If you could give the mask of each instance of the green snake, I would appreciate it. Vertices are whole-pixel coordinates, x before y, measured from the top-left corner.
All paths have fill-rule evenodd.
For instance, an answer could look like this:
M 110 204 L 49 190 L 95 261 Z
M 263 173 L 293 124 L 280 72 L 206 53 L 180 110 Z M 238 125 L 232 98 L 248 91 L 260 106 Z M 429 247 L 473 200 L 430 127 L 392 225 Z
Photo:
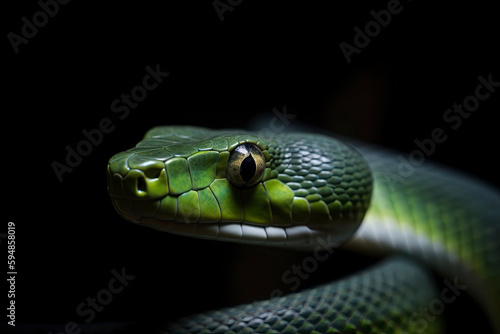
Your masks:
M 500 331 L 500 195 L 497 190 L 455 171 L 428 162 L 403 170 L 396 153 L 370 145 L 302 132 L 266 134 L 241 130 L 217 130 L 186 126 L 164 126 L 152 128 L 134 148 L 114 155 L 109 161 L 107 169 L 108 189 L 115 209 L 128 221 L 179 235 L 257 245 L 309 250 L 319 257 L 325 242 L 368 254 L 407 254 L 388 258 L 365 270 L 314 288 L 248 304 L 192 315 L 170 325 L 169 332 L 191 333 L 441 333 L 443 324 L 438 317 L 424 316 L 422 309 L 439 314 L 463 292 L 469 294 L 486 313 L 493 329 Z M 423 263 L 444 278 L 446 283 L 441 290 L 436 288 L 433 277 Z

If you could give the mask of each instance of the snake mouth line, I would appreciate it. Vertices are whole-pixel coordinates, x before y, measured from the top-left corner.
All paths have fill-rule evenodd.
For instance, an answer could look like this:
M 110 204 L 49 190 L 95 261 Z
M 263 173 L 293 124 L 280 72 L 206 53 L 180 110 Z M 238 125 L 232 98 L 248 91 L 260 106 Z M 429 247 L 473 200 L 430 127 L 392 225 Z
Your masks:
M 247 224 L 243 222 L 220 222 L 209 224 L 188 224 L 176 222 L 160 222 L 146 218 L 140 220 L 141 224 L 155 229 L 161 231 L 184 236 L 195 236 L 202 239 L 214 240 L 259 245 L 267 245 L 279 247 L 289 247 L 299 249 L 310 250 L 320 245 L 324 246 L 326 244 L 333 248 L 340 247 L 340 242 L 346 238 L 339 237 L 337 232 L 329 230 L 315 230 L 305 226 L 278 227 L 274 226 L 256 226 Z
M 328 240 L 332 243 L 341 243 L 352 235 L 352 224 L 344 224 L 340 223 L 317 228 L 297 223 L 286 226 L 273 225 L 273 221 L 269 221 L 264 224 L 244 220 L 234 221 L 186 221 L 182 215 L 171 216 L 169 220 L 159 220 L 157 214 L 160 207 L 160 200 L 153 204 L 154 208 L 148 215 L 138 215 L 134 208 L 152 203 L 142 200 L 135 201 L 129 200 L 120 204 L 120 199 L 112 197 L 115 208 L 124 218 L 136 224 L 153 228 L 157 230 L 184 236 L 189 236 L 204 239 L 227 241 L 247 244 L 266 245 L 307 250 L 313 250 L 318 244 L 318 240 Z
M 274 213 L 272 209 L 268 219 L 256 220 L 254 214 L 255 208 L 246 206 L 244 200 L 244 195 L 239 194 L 233 198 L 237 203 L 225 203 L 225 199 L 220 199 L 216 192 L 210 186 L 199 191 L 192 190 L 184 194 L 173 196 L 168 195 L 156 200 L 149 200 L 124 196 L 111 196 L 113 204 L 116 210 L 129 221 L 142 225 L 156 225 L 170 232 L 170 226 L 178 226 L 178 230 L 192 231 L 193 226 L 210 225 L 224 225 L 235 223 L 258 228 L 271 227 L 286 228 L 304 226 L 311 230 L 323 232 L 334 231 L 339 235 L 344 236 L 352 233 L 352 229 L 361 223 L 362 217 L 358 217 L 356 224 L 351 221 L 351 216 L 347 220 L 328 216 L 334 224 L 323 224 L 310 219 L 302 221 L 294 215 L 293 210 L 287 210 L 290 219 L 286 222 L 273 219 Z M 266 186 L 262 187 L 267 195 Z M 228 206 L 232 210 L 227 212 Z M 304 201 L 309 206 L 310 204 Z

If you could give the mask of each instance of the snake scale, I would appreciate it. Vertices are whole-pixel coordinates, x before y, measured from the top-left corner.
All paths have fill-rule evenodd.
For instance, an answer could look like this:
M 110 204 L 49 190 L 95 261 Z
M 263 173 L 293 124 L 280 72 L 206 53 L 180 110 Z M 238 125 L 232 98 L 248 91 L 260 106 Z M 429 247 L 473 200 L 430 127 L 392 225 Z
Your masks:
M 368 144 L 338 140 L 327 136 L 297 132 L 269 134 L 263 138 L 259 133 L 240 130 L 217 130 L 186 126 L 162 126 L 151 129 L 135 147 L 111 157 L 108 164 L 108 191 L 117 212 L 131 222 L 180 235 L 226 241 L 314 251 L 325 241 L 358 252 L 407 255 L 390 256 L 371 267 L 341 279 L 310 289 L 265 300 L 190 316 L 169 325 L 168 333 L 437 333 L 445 330 L 438 314 L 462 293 L 468 293 L 486 313 L 493 329 L 500 332 L 500 195 L 497 190 L 457 171 L 430 162 L 402 171 L 395 153 Z M 439 290 L 427 266 L 446 280 L 445 288 Z

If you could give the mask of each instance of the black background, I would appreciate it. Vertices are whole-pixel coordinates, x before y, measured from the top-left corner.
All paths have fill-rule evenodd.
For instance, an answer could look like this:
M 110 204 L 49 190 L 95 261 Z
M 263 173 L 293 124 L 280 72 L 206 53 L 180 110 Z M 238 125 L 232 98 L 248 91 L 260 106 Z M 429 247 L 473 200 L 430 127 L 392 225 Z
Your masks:
M 17 322 L 48 323 L 84 322 L 86 318 L 77 314 L 76 306 L 108 285 L 112 269 L 126 268 L 126 272 L 137 277 L 96 316 L 94 322 L 165 320 L 234 302 L 217 289 L 231 291 L 228 281 L 239 280 L 227 263 L 234 260 L 237 246 L 170 236 L 129 224 L 116 214 L 106 193 L 106 161 L 114 154 L 135 145 L 150 127 L 162 124 L 188 124 L 218 128 L 247 126 L 257 114 L 271 120 L 273 108 L 297 115 L 293 122 L 309 124 L 327 130 L 407 152 L 416 149 L 414 140 L 428 138 L 435 127 L 445 128 L 448 137 L 429 158 L 469 173 L 493 185 L 500 186 L 496 163 L 500 87 L 454 131 L 442 120 L 445 111 L 474 93 L 480 75 L 500 81 L 498 41 L 499 23 L 494 6 L 459 2 L 437 4 L 429 1 L 401 1 L 402 10 L 348 63 L 339 46 L 342 41 L 354 45 L 355 27 L 363 28 L 373 18 L 369 11 L 387 9 L 387 1 L 356 2 L 340 1 L 326 7 L 322 2 L 264 2 L 244 0 L 220 18 L 212 2 L 127 3 L 105 4 L 73 1 L 59 7 L 59 12 L 15 53 L 7 36 L 10 32 L 21 34 L 24 15 L 30 22 L 41 6 L 34 0 L 4 11 L 4 64 L 6 68 L 3 104 L 3 211 L 6 215 L 1 232 L 5 233 L 9 219 L 17 225 Z M 74 148 L 84 137 L 81 131 L 95 129 L 104 117 L 112 120 L 115 127 L 60 183 L 51 165 L 55 161 L 64 163 L 67 145 Z M 171 74 L 121 121 L 111 109 L 111 103 L 142 83 L 146 66 L 157 67 Z M 251 295 L 253 281 L 271 286 L 263 262 L 273 265 L 273 256 L 251 248 L 242 251 L 256 272 L 241 270 L 252 278 L 235 285 L 249 289 L 234 294 Z

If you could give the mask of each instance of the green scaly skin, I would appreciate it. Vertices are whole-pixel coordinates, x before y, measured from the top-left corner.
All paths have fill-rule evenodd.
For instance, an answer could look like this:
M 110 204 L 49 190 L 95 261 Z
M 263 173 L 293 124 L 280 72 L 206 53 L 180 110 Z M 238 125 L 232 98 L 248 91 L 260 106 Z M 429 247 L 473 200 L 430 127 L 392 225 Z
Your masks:
M 356 251 L 381 252 L 403 252 L 427 263 L 443 276 L 464 285 L 491 317 L 493 326 L 499 326 L 493 321 L 500 308 L 500 231 L 497 223 L 500 199 L 498 192 L 427 163 L 402 177 L 397 168 L 397 155 L 358 143 L 351 143 L 363 156 L 349 146 L 329 137 L 303 133 L 278 134 L 271 138 L 260 138 L 254 133 L 238 130 L 211 130 L 203 128 L 174 126 L 153 128 L 135 148 L 118 154 L 110 159 L 108 167 L 108 190 L 117 211 L 127 220 L 171 233 L 227 241 L 302 249 L 314 249 L 320 240 L 339 245 L 347 241 L 345 246 Z M 426 270 L 408 258 L 395 258 L 346 279 L 313 289 L 268 300 L 189 317 L 172 325 L 171 332 L 299 333 L 350 332 L 440 332 L 442 324 L 439 318 L 433 321 L 424 321 L 415 312 L 440 295 Z M 228 162 L 233 151 L 246 142 L 259 148 L 265 160 L 263 175 L 251 186 L 234 185 L 228 176 Z

